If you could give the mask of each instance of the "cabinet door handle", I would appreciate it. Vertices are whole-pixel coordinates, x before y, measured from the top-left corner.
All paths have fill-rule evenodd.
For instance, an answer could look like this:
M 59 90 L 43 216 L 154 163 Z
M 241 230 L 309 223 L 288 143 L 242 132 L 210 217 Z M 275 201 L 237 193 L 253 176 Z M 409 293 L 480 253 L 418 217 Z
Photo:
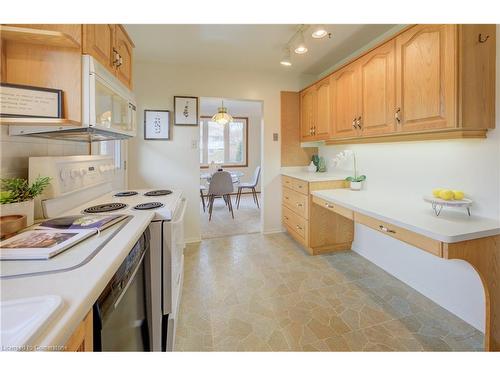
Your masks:
M 284 216 L 285 220 L 289 220 L 290 219 L 286 216 Z
M 118 66 L 119 60 L 119 56 L 118 52 L 114 49 L 113 50 L 113 60 L 112 64 L 116 66 Z
M 398 107 L 396 110 L 395 114 L 395 118 L 398 124 L 402 123 L 401 122 L 400 115 L 401 109 Z
M 296 207 L 302 207 L 304 206 L 300 203 L 295 204 L 298 206 Z
M 300 190 L 303 186 L 302 185 L 298 185 L 298 187 Z
M 334 206 L 328 203 L 325 203 L 325 207 L 332 209 L 334 208 Z
M 395 231 L 386 227 L 382 225 L 379 225 L 380 230 L 386 233 L 396 233 Z
M 361 130 L 362 129 L 361 122 L 362 117 L 360 115 L 356 121 L 356 123 L 357 127 Z
M 303 228 L 298 225 L 296 225 L 296 229 L 302 230 Z
M 121 55 L 119 53 L 118 55 L 119 59 L 118 60 L 118 67 L 119 67 L 123 64 L 123 60 Z
M 352 122 L 352 126 L 355 130 L 356 128 L 356 118 L 354 118 Z

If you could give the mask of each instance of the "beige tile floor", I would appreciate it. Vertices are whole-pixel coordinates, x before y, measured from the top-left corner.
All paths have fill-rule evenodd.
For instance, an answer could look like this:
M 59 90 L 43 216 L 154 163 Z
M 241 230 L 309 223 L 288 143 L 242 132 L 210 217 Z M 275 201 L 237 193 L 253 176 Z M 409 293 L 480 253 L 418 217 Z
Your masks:
M 477 330 L 352 251 L 313 257 L 308 255 L 286 234 L 253 234 L 206 240 L 188 246 L 185 251 L 186 265 L 181 309 L 176 341 L 176 350 L 181 351 L 420 351 L 471 351 L 482 350 L 483 335 Z
M 235 196 L 231 196 L 234 212 L 234 220 L 231 215 L 222 199 L 216 199 L 214 205 L 211 222 L 208 219 L 208 212 L 204 212 L 200 202 L 201 234 L 202 239 L 223 237 L 241 234 L 255 233 L 260 232 L 260 211 L 255 204 L 250 194 L 243 194 L 241 200 L 239 210 L 237 208 Z M 258 194 L 259 202 L 260 204 L 260 194 Z

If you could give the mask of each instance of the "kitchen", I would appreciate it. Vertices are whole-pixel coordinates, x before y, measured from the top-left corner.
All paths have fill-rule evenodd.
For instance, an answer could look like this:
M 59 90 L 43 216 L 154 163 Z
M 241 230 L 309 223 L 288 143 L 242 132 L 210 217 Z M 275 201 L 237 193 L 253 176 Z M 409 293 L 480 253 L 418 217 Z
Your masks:
M 269 24 L 147 24 L 143 22 L 47 24 L 2 21 L 0 28 L 2 58 L 1 77 L 1 134 L 2 212 L 1 275 L 2 351 L 89 351 L 180 352 L 225 352 L 498 351 L 500 347 L 500 290 L 497 284 L 500 253 L 500 135 L 498 131 L 498 28 L 497 24 L 424 22 L 349 23 L 344 22 Z M 200 176 L 206 174 L 207 196 L 221 197 L 214 217 L 230 224 L 245 216 L 238 208 L 238 186 L 259 186 L 245 197 L 258 217 L 258 230 L 203 237 L 204 228 L 215 228 L 204 205 Z M 244 123 L 247 133 L 235 133 L 237 120 L 246 118 L 235 102 L 258 106 L 257 120 Z M 218 175 L 240 176 L 226 193 L 213 193 L 209 186 Z M 211 144 L 211 128 L 221 125 L 223 142 Z M 213 124 L 200 134 L 200 125 L 205 118 Z M 242 162 L 231 162 L 229 155 L 246 155 Z M 204 109 L 202 99 L 217 103 Z

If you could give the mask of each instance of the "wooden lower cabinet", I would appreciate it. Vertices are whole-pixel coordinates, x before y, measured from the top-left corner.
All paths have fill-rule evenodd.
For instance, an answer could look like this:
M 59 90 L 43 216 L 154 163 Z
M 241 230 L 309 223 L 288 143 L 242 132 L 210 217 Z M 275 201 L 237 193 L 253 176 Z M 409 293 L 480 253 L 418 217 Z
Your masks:
M 350 250 L 353 239 L 354 227 L 352 219 L 346 218 L 344 212 L 340 214 L 334 211 L 326 210 L 319 206 L 313 203 L 313 198 L 310 193 L 315 190 L 341 188 L 346 187 L 345 181 L 332 181 L 310 182 L 286 176 L 282 176 L 283 195 L 282 208 L 282 215 L 283 223 L 288 233 L 310 253 L 313 255 L 337 251 L 341 251 Z
M 86 316 L 73 333 L 72 335 L 66 343 L 65 347 L 65 351 L 76 352 L 93 352 L 93 320 L 92 309 Z

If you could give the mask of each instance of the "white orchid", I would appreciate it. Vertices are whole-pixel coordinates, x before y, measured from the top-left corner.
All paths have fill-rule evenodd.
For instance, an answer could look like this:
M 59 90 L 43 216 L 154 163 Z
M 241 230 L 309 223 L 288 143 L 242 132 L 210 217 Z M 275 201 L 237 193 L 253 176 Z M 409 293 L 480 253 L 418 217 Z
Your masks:
M 365 175 L 358 176 L 357 173 L 357 165 L 356 156 L 353 150 L 345 150 L 335 155 L 335 156 L 332 160 L 335 166 L 338 166 L 338 164 L 351 158 L 353 159 L 353 163 L 354 177 L 350 177 L 346 178 L 347 179 L 345 180 L 358 182 L 363 181 L 367 178 L 366 177 Z

